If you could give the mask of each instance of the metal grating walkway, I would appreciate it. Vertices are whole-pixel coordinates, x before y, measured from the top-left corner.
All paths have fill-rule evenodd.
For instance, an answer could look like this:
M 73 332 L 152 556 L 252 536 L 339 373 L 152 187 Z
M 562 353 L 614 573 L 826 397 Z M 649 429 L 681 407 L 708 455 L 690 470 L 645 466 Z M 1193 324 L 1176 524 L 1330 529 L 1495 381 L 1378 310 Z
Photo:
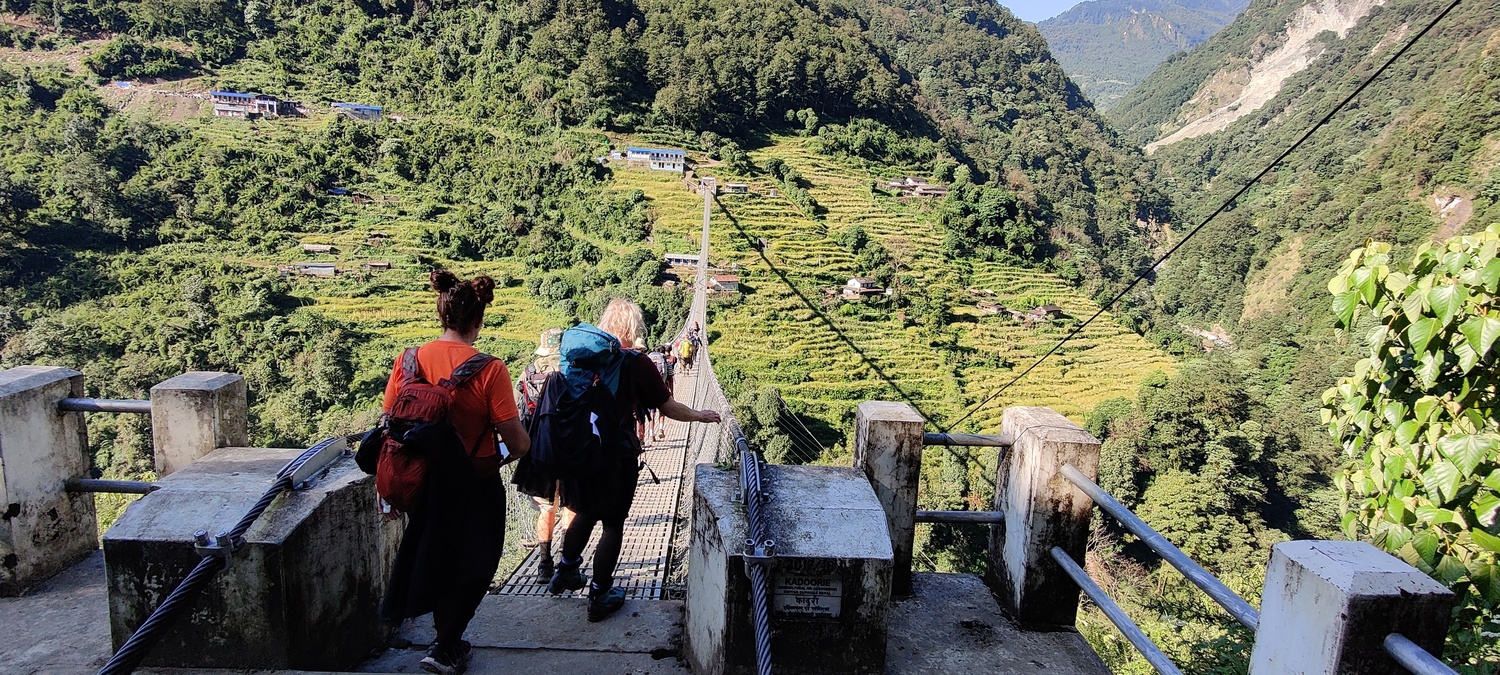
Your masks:
M 648 440 L 641 458 L 651 469 L 641 471 L 636 495 L 625 524 L 622 551 L 615 575 L 615 585 L 624 588 L 628 599 L 657 600 L 662 598 L 677 515 L 676 511 L 684 477 L 689 423 L 666 419 L 666 431 L 661 441 Z M 534 596 L 546 595 L 545 584 L 536 580 L 538 553 L 533 549 L 496 594 L 501 595 Z M 675 377 L 674 399 L 691 405 L 694 400 L 697 372 L 695 368 L 692 372 L 679 371 Z M 592 561 L 600 530 L 596 527 L 584 554 L 584 572 L 592 579 Z M 562 532 L 560 527 L 554 536 L 554 559 L 560 557 Z M 584 598 L 586 589 L 574 594 Z M 652 471 L 660 481 L 653 482 Z

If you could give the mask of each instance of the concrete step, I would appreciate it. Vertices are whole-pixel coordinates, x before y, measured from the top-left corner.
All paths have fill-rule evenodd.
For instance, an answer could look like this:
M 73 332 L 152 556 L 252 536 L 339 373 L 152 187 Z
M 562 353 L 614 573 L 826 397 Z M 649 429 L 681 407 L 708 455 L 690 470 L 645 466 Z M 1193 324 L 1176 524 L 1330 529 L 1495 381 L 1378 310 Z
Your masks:
M 676 657 L 680 651 L 683 621 L 683 603 L 675 601 L 627 600 L 623 609 L 603 622 L 591 623 L 586 620 L 587 599 L 573 597 L 486 596 L 464 636 L 476 648 L 469 672 L 572 672 L 687 673 Z M 430 615 L 403 625 L 392 642 L 395 646 L 360 667 L 358 672 L 419 672 L 419 664 L 434 636 Z

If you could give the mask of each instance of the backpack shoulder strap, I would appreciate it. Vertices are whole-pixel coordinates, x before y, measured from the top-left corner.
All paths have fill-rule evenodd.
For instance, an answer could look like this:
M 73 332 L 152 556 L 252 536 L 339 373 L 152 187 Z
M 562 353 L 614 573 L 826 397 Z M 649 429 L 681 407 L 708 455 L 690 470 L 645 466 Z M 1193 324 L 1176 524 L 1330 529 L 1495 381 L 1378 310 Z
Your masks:
M 491 362 L 497 360 L 496 357 L 480 353 L 471 357 L 457 367 L 450 376 L 439 384 L 451 391 L 455 391 Z
M 401 365 L 403 376 L 403 383 L 411 382 L 421 377 L 420 366 L 417 359 L 419 347 L 410 347 L 403 351 L 401 359 Z

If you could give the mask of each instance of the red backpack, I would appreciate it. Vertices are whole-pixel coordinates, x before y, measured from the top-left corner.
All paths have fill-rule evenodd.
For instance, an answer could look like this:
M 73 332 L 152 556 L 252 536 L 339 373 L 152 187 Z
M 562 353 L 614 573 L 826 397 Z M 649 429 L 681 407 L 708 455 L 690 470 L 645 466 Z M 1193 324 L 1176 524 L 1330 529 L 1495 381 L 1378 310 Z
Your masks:
M 393 519 L 419 505 L 429 460 L 421 445 L 406 443 L 410 434 L 431 425 L 448 423 L 455 391 L 496 358 L 485 354 L 476 354 L 457 367 L 449 377 L 434 385 L 425 380 L 417 360 L 417 347 L 406 349 L 402 356 L 403 378 L 389 414 L 388 430 L 380 451 L 375 474 L 376 491 L 381 501 L 382 512 Z

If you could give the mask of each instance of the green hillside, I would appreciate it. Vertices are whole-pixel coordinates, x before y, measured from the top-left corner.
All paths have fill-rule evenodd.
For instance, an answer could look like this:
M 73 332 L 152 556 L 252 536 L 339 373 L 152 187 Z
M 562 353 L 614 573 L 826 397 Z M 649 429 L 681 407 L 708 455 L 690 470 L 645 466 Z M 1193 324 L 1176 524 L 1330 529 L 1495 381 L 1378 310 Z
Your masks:
M 998 363 L 1028 365 L 1069 329 L 1067 319 L 1031 328 L 1004 316 L 980 315 L 966 289 L 993 290 L 994 300 L 1010 305 L 1024 298 L 1044 298 L 1063 307 L 1070 317 L 1086 317 L 1098 307 L 1054 275 L 1003 263 L 955 260 L 942 250 L 943 235 L 932 205 L 871 192 L 871 184 L 891 179 L 813 150 L 814 140 L 783 136 L 749 154 L 759 166 L 778 158 L 808 177 L 811 195 L 827 211 L 814 221 L 783 195 L 769 196 L 778 183 L 712 166 L 699 169 L 723 183 L 747 182 L 754 194 L 718 196 L 713 217 L 714 264 L 743 266 L 744 297 L 715 310 L 712 331 L 723 339 L 715 351 L 717 367 L 778 388 L 791 407 L 844 434 L 853 427 L 853 406 L 870 399 L 910 399 L 937 424 L 954 419 L 1017 372 Z M 1099 401 L 1132 393 L 1152 370 L 1172 371 L 1172 363 L 1138 336 L 1108 319 L 1093 324 L 1060 358 L 1049 362 L 964 427 L 997 432 L 1003 404 L 1047 405 L 1080 420 Z M 916 311 L 824 301 L 823 287 L 842 286 L 852 276 L 865 274 L 856 257 L 838 244 L 840 233 L 858 226 L 902 260 L 901 284 L 954 298 L 951 324 L 937 333 L 915 324 Z M 642 190 L 653 202 L 658 240 L 687 242 L 701 227 L 701 200 L 674 177 L 635 170 L 615 170 L 612 182 L 616 190 Z M 769 243 L 762 257 L 750 244 L 762 237 Z
M 1090 0 L 1076 5 L 1061 14 L 1037 24 L 1052 53 L 1073 80 L 1100 110 L 1109 110 L 1162 63 L 1202 43 L 1233 20 L 1246 7 L 1246 0 Z

